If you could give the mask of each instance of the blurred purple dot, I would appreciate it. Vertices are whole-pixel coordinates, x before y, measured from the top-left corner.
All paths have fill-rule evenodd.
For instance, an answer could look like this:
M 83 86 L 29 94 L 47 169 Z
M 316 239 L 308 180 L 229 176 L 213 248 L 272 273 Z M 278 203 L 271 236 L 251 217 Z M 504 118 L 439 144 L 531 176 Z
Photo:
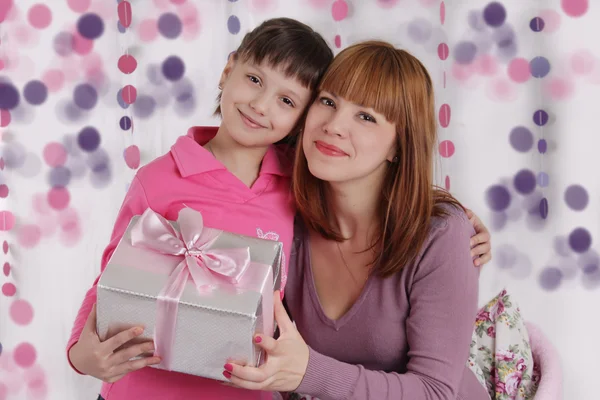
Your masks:
M 20 99 L 19 91 L 16 88 L 16 87 L 9 82 L 0 82 L 0 109 L 11 110 L 15 108 L 19 105 Z
M 549 209 L 548 200 L 545 198 L 544 198 L 540 201 L 539 206 L 539 212 L 542 219 L 546 219 L 548 215 Z
M 556 236 L 553 241 L 553 246 L 555 251 L 560 255 L 564 257 L 566 257 L 570 255 L 571 254 L 571 250 L 569 246 L 568 240 L 566 237 L 562 236 Z
M 544 139 L 540 139 L 538 142 L 538 149 L 539 153 L 543 154 L 546 153 L 547 149 L 547 141 Z
M 532 76 L 538 78 L 542 78 L 546 76 L 550 71 L 550 64 L 548 60 L 544 57 L 539 56 L 534 58 L 530 62 L 530 71 Z
M 513 181 L 513 185 L 518 192 L 522 194 L 528 194 L 532 193 L 535 188 L 536 184 L 536 179 L 535 175 L 531 170 L 523 169 L 516 174 Z
M 592 265 L 600 265 L 600 256 L 592 249 L 589 250 L 579 256 L 578 263 L 579 267 L 583 269 L 587 266 Z
M 91 13 L 87 13 L 80 17 L 77 23 L 77 29 L 80 34 L 85 38 L 92 40 L 96 39 L 102 35 L 104 30 L 104 23 L 102 19 L 97 14 Z
M 473 61 L 475 57 L 477 52 L 477 48 L 474 43 L 470 42 L 462 41 L 457 44 L 454 48 L 454 57 L 457 63 L 462 64 L 469 64 Z
M 119 22 L 121 21 L 117 21 L 117 28 L 120 33 L 124 33 L 126 32 L 126 28 Z
M 227 25 L 228 31 L 232 34 L 236 34 L 240 32 L 241 26 L 240 21 L 237 16 L 233 15 L 228 18 Z
M 513 267 L 517 259 L 518 252 L 513 246 L 506 244 L 499 246 L 494 257 L 498 266 L 503 269 L 507 269 Z
M 133 106 L 134 115 L 140 119 L 144 119 L 150 117 L 154 111 L 156 104 L 155 100 L 151 96 L 145 95 L 138 95 L 136 101 Z
M 561 270 L 555 267 L 546 267 L 541 271 L 539 278 L 539 282 L 542 288 L 549 291 L 557 289 L 559 287 L 563 277 Z
M 158 20 L 158 29 L 161 34 L 165 37 L 169 39 L 174 39 L 178 37 L 181 33 L 182 29 L 182 25 L 181 21 L 177 15 L 173 13 L 168 12 L 160 16 Z
M 83 157 L 76 157 L 70 156 L 67 160 L 65 166 L 70 170 L 71 174 L 71 178 L 75 179 L 79 179 L 83 177 L 87 170 L 87 166 L 85 161 Z
M 534 140 L 533 135 L 530 130 L 523 126 L 518 126 L 513 128 L 510 134 L 510 138 L 509 138 L 511 146 L 516 150 L 520 152 L 527 152 L 532 148 Z
M 431 38 L 432 32 L 432 27 L 431 23 L 427 20 L 423 18 L 417 18 L 409 23 L 407 30 L 409 37 L 415 42 L 421 44 L 427 42 Z
M 98 97 L 96 89 L 90 84 L 85 83 L 77 85 L 74 91 L 73 98 L 74 103 L 80 108 L 85 110 L 89 110 L 95 107 L 97 103 Z
M 90 179 L 91 183 L 96 189 L 106 188 L 110 184 L 112 176 L 111 170 L 108 165 L 102 165 L 92 172 Z
M 560 257 L 558 261 L 554 263 L 561 271 L 563 275 L 563 279 L 568 280 L 575 278 L 577 274 L 579 269 L 574 259 L 570 257 Z
M 147 77 L 150 82 L 158 86 L 165 82 L 164 81 L 164 80 L 162 72 L 162 66 L 159 66 L 155 64 L 150 64 L 147 69 Z
M 490 2 L 484 9 L 483 13 L 483 17 L 485 21 L 489 26 L 493 27 L 497 27 L 501 25 L 505 22 L 506 16 L 506 11 L 504 7 L 501 3 L 497 2 Z
M 120 107 L 124 109 L 126 109 L 131 105 L 127 103 L 126 103 L 123 98 L 122 95 L 122 89 L 119 89 L 117 93 L 117 101 Z
M 176 81 L 182 78 L 184 74 L 185 70 L 185 66 L 183 62 L 180 57 L 174 56 L 169 56 L 162 64 L 162 72 L 165 77 L 166 78 L 171 81 Z
M 535 32 L 540 32 L 544 29 L 545 23 L 543 19 L 539 17 L 534 17 L 530 22 L 530 29 Z
M 102 170 L 110 168 L 110 159 L 107 152 L 103 148 L 99 148 L 94 151 L 89 153 L 86 162 L 87 166 L 94 172 L 102 171 Z
M 541 187 L 547 187 L 549 184 L 549 176 L 548 174 L 544 172 L 539 172 L 537 178 L 537 184 Z
M 518 52 L 518 48 L 516 43 L 512 42 L 502 47 L 498 47 L 498 57 L 502 60 L 507 62 L 512 59 L 516 56 Z
M 51 169 L 48 176 L 48 180 L 51 187 L 67 187 L 71 179 L 71 171 L 64 166 L 58 166 Z
M 548 113 L 544 110 L 536 110 L 533 116 L 533 120 L 535 124 L 539 126 L 543 126 L 547 124 L 549 117 Z
M 131 127 L 131 120 L 128 116 L 124 116 L 120 119 L 119 124 L 122 130 L 129 130 Z
M 583 269 L 584 274 L 593 274 L 598 272 L 599 266 L 595 264 L 587 264 Z
M 499 231 L 503 229 L 506 225 L 508 221 L 508 217 L 506 213 L 504 212 L 492 212 L 490 223 L 490 226 L 493 231 Z
M 484 19 L 483 18 L 483 14 L 478 10 L 470 10 L 467 18 L 469 26 L 473 29 L 477 31 L 481 31 L 485 29 L 486 28 Z
M 26 149 L 21 143 L 14 141 L 7 143 L 2 147 L 2 157 L 4 160 L 5 167 L 8 169 L 16 169 L 21 167 L 25 162 L 27 155 Z
M 513 278 L 519 279 L 523 279 L 528 278 L 531 274 L 533 268 L 532 263 L 530 259 L 527 255 L 522 253 L 518 253 L 516 262 L 514 266 L 509 270 L 510 274 Z
M 82 117 L 82 113 L 81 109 L 71 102 L 69 102 L 64 105 L 64 111 L 63 109 L 64 114 L 69 121 L 74 122 L 79 121 Z
M 23 95 L 26 101 L 33 105 L 39 105 L 45 102 L 46 98 L 47 100 L 48 91 L 44 83 L 38 80 L 32 80 L 26 84 L 23 90 Z
M 494 185 L 487 190 L 486 195 L 486 200 L 489 207 L 494 211 L 503 211 L 507 209 L 511 201 L 510 194 L 506 187 L 499 185 Z
M 511 47 L 514 43 L 516 38 L 515 33 L 512 27 L 508 25 L 504 25 L 494 30 L 492 34 L 493 39 L 500 48 L 505 47 Z
M 585 188 L 579 185 L 571 185 L 566 189 L 564 197 L 566 204 L 572 209 L 576 211 L 580 211 L 586 208 L 589 201 L 589 197 L 587 192 Z
M 87 152 L 92 152 L 96 150 L 100 144 L 100 140 L 101 141 L 99 132 L 93 127 L 87 126 L 80 131 L 78 135 L 78 144 L 81 149 Z
M 55 52 L 59 55 L 63 57 L 70 55 L 73 51 L 73 45 L 74 39 L 73 35 L 68 32 L 59 32 L 55 37 L 53 41 L 53 47 Z
M 592 238 L 590 234 L 586 229 L 582 228 L 576 228 L 570 233 L 569 238 L 569 244 L 573 251 L 578 253 L 582 253 L 588 250 L 591 246 Z

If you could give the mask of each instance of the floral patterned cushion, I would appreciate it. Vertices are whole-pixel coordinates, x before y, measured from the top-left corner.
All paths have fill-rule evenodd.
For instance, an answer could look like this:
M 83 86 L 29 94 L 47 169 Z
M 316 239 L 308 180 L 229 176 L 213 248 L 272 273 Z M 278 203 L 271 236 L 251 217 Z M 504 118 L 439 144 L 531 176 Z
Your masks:
M 484 306 L 478 313 L 473 334 L 468 365 L 488 391 L 491 399 L 496 400 L 504 400 L 513 399 L 524 400 L 533 398 L 539 382 L 539 369 L 535 368 L 528 335 L 520 310 L 506 290 L 502 290 L 499 294 Z

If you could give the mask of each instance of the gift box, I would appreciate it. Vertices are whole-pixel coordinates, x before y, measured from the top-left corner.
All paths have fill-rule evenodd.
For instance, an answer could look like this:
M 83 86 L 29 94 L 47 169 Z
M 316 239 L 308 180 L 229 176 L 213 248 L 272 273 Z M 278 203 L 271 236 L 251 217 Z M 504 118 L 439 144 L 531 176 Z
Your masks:
M 195 375 L 224 381 L 223 366 L 229 359 L 256 366 L 261 363 L 262 353 L 253 342 L 254 335 L 259 333 L 273 336 L 274 329 L 273 308 L 273 291 L 280 288 L 282 247 L 280 242 L 236 234 L 203 226 L 202 214 L 185 207 L 179 214 L 177 221 L 169 221 L 150 209 L 133 218 L 102 274 L 97 286 L 97 332 L 102 341 L 125 329 L 142 325 L 146 330 L 136 341 L 155 340 L 155 354 L 162 358 L 161 363 L 152 367 Z

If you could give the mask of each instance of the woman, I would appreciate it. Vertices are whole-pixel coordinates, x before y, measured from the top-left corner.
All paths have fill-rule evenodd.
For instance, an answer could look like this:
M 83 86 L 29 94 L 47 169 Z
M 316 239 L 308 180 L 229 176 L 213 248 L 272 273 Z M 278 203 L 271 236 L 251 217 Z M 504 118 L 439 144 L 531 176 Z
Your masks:
M 307 115 L 297 152 L 294 174 L 294 193 L 299 211 L 289 276 L 286 288 L 286 303 L 296 326 L 291 322 L 279 301 L 275 311 L 281 335 L 276 339 L 257 335 L 256 341 L 268 354 L 266 363 L 259 368 L 226 364 L 224 374 L 234 385 L 250 389 L 305 393 L 323 400 L 332 399 L 487 399 L 487 392 L 466 365 L 477 308 L 479 268 L 471 268 L 470 239 L 474 232 L 462 206 L 449 194 L 434 187 L 432 173 L 436 131 L 433 86 L 428 72 L 415 57 L 384 42 L 365 42 L 347 48 L 336 57 L 321 82 L 319 95 Z

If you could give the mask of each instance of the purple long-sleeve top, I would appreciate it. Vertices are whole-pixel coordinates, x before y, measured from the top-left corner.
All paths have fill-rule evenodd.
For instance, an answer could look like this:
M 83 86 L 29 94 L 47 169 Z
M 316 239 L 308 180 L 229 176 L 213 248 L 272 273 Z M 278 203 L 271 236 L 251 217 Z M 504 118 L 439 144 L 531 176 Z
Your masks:
M 463 212 L 450 208 L 450 216 L 434 218 L 430 225 L 430 232 L 415 261 L 391 277 L 384 279 L 374 276 L 369 278 L 359 298 L 347 313 L 337 320 L 332 320 L 326 316 L 320 304 L 313 277 L 307 229 L 298 218 L 286 289 L 286 303 L 300 333 L 310 348 L 309 362 L 305 376 L 296 392 L 313 396 L 323 400 L 417 400 L 452 399 L 471 400 L 490 399 L 485 389 L 466 365 L 477 308 L 479 269 L 473 266 L 469 242 L 474 233 L 472 225 Z

